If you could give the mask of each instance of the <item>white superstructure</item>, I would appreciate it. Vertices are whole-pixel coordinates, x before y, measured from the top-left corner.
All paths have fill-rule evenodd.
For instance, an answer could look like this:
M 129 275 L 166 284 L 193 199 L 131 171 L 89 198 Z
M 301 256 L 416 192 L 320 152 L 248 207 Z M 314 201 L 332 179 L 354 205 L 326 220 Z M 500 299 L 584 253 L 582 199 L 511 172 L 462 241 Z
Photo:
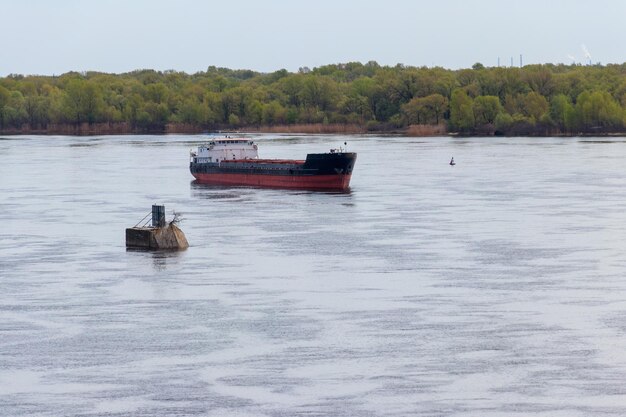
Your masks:
M 225 160 L 258 159 L 258 151 L 257 146 L 252 140 L 244 138 L 224 138 L 222 139 L 214 140 L 198 147 L 197 152 L 191 152 L 192 162 L 198 163 L 219 162 Z

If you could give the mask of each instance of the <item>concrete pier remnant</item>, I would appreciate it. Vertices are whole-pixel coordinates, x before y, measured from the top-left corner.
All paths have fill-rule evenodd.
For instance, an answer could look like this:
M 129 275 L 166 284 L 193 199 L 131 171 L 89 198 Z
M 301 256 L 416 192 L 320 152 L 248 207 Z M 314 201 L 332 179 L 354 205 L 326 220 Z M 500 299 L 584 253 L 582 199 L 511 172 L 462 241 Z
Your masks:
M 146 215 L 138 224 L 133 227 L 126 229 L 126 247 L 136 249 L 158 250 L 162 249 L 175 250 L 181 250 L 186 249 L 189 245 L 183 231 L 175 224 L 176 218 L 170 222 L 165 221 L 165 208 L 161 205 L 152 205 L 152 222 L 151 226 L 143 225 L 143 226 L 138 225 L 147 218 L 150 214 Z

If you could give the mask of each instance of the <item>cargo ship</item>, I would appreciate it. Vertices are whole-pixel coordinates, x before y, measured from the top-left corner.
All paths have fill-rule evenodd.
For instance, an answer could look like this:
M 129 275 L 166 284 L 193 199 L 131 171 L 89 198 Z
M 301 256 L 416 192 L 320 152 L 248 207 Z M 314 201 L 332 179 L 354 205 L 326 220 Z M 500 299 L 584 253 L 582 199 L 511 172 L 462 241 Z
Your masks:
M 246 138 L 233 138 L 227 137 L 213 140 L 190 152 L 190 171 L 199 183 L 221 185 L 245 186 L 321 190 L 333 190 L 344 191 L 348 189 L 357 154 L 346 151 L 342 148 L 332 149 L 327 153 L 316 153 L 308 154 L 305 160 L 277 159 L 260 159 L 258 155 L 258 147 L 253 140 Z

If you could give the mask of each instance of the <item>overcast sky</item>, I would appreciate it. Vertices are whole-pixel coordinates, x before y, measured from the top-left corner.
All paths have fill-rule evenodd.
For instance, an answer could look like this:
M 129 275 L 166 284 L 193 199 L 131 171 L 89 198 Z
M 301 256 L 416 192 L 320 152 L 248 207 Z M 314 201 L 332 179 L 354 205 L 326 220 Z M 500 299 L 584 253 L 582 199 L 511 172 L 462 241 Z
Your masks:
M 210 65 L 270 72 L 283 68 L 293 72 L 302 66 L 314 67 L 333 63 L 374 60 L 384 65 L 441 66 L 454 69 L 469 67 L 478 61 L 488 66 L 509 65 L 512 56 L 516 66 L 522 53 L 524 64 L 536 63 L 585 62 L 585 46 L 594 63 L 621 63 L 626 61 L 626 0 L 413 0 L 312 0 L 308 1 L 288 0 L 223 0 L 219 1 L 163 0 L 0 0 L 0 77 L 11 73 L 57 75 L 71 70 L 80 71 L 92 70 L 117 73 L 146 68 L 161 70 L 171 69 L 189 72 L 204 71 Z

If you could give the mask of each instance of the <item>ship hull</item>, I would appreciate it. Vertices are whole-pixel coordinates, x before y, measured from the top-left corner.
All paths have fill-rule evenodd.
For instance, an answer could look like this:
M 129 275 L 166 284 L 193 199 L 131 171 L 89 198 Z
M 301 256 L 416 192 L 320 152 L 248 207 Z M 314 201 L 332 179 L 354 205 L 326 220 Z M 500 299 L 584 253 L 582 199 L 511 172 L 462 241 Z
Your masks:
M 328 154 L 308 154 L 306 161 L 284 160 L 232 160 L 219 163 L 190 163 L 190 171 L 199 183 L 219 185 L 280 188 L 293 189 L 328 190 L 348 190 L 356 157 L 355 153 L 330 153 Z
M 221 173 L 203 174 L 197 173 L 193 174 L 197 181 L 204 184 L 242 186 L 296 189 L 327 190 L 347 190 L 349 186 L 351 175 L 320 175 L 304 177 L 300 176 L 278 175 L 242 174 L 232 173 Z

